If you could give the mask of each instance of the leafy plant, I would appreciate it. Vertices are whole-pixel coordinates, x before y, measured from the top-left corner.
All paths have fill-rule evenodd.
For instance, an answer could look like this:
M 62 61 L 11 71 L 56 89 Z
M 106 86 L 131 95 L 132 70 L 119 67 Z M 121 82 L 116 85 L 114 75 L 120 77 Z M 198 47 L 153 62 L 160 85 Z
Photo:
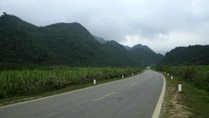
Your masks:
M 131 73 L 136 73 L 142 70 L 141 68 L 64 68 L 53 68 L 55 69 L 45 70 L 40 70 L 42 69 L 36 70 L 10 70 L 0 71 L 0 99 L 8 98 L 16 96 L 29 95 L 39 94 L 45 92 L 62 88 L 64 88 L 71 85 L 78 85 L 92 82 L 93 79 L 97 79 L 97 81 L 114 78 L 118 78 L 122 75 L 123 75 L 127 76 L 133 74 Z

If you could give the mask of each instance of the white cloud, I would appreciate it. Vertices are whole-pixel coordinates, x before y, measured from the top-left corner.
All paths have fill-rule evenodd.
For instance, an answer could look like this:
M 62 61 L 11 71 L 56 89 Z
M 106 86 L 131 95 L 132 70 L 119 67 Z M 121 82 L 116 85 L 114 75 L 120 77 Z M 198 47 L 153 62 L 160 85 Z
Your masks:
M 142 44 L 148 45 L 151 48 L 157 52 L 162 52 L 160 53 L 164 54 L 168 51 L 169 51 L 174 48 L 178 46 L 185 46 L 199 44 L 206 44 L 208 41 L 208 39 L 200 35 L 196 34 L 187 33 L 177 32 L 171 32 L 167 34 L 162 34 L 160 33 L 155 35 L 155 40 L 147 39 L 140 36 L 134 35 L 127 35 L 125 38 L 127 39 L 120 42 L 120 43 L 124 45 L 134 46 L 134 45 L 139 43 Z

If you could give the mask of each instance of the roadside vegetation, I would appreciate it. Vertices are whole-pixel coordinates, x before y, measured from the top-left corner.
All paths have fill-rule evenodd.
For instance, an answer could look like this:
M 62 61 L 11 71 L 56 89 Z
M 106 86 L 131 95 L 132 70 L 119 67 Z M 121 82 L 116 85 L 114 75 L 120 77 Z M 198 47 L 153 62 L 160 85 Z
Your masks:
M 93 86 L 92 82 L 94 78 L 98 81 L 96 82 L 103 81 L 107 81 L 112 79 L 121 78 L 123 74 L 125 77 L 130 76 L 131 76 L 133 72 L 135 74 L 140 72 L 143 70 L 140 68 L 132 68 L 126 67 L 128 68 L 53 68 L 33 70 L 8 70 L 0 71 L 0 101 L 3 101 L 4 99 L 8 99 L 20 96 L 29 96 L 38 95 L 51 91 L 53 91 L 72 86 L 76 89 L 80 88 L 83 85 L 91 83 Z M 81 86 L 79 87 L 74 87 L 76 86 Z
M 202 89 L 208 92 L 209 92 L 209 66 L 159 66 L 158 65 L 157 70 L 162 71 L 164 71 L 172 74 L 172 75 L 181 77 L 182 79 L 190 83 L 196 87 L 200 89 Z
M 164 103 L 162 109 L 162 117 L 177 118 L 208 118 L 209 114 L 209 72 L 209 66 L 161 66 L 157 67 L 158 72 L 159 71 L 167 72 L 163 75 L 166 77 L 167 85 L 165 98 Z M 181 82 L 183 87 L 183 91 L 181 92 L 177 92 L 178 88 L 178 82 Z M 173 80 L 171 80 L 171 76 L 175 76 Z M 169 73 L 169 76 L 166 74 Z

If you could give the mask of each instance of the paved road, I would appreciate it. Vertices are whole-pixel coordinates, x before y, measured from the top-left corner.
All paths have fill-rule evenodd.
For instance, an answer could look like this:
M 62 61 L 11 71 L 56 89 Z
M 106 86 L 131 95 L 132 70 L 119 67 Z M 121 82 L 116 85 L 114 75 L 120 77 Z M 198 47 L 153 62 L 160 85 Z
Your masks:
M 148 70 L 143 73 L 129 78 L 100 85 L 63 94 L 49 97 L 31 101 L 4 107 L 0 107 L 0 118 L 151 118 L 155 108 L 160 95 L 163 84 L 163 79 L 160 74 L 150 70 Z

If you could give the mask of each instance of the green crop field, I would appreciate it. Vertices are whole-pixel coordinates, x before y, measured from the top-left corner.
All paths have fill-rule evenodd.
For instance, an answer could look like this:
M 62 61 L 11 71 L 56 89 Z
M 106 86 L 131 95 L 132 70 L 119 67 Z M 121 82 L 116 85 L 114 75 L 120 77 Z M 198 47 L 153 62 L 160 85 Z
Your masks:
M 34 95 L 39 94 L 50 91 L 56 90 L 67 87 L 67 86 L 76 85 L 80 85 L 88 83 L 91 83 L 93 79 L 97 79 L 97 81 L 99 81 L 116 78 L 121 78 L 122 75 L 126 76 L 130 76 L 132 73 L 136 73 L 142 71 L 142 69 L 140 68 L 64 68 L 55 68 L 51 69 L 47 69 L 29 70 L 8 70 L 0 71 L 0 99 L 10 98 L 12 97 L 21 96 Z

